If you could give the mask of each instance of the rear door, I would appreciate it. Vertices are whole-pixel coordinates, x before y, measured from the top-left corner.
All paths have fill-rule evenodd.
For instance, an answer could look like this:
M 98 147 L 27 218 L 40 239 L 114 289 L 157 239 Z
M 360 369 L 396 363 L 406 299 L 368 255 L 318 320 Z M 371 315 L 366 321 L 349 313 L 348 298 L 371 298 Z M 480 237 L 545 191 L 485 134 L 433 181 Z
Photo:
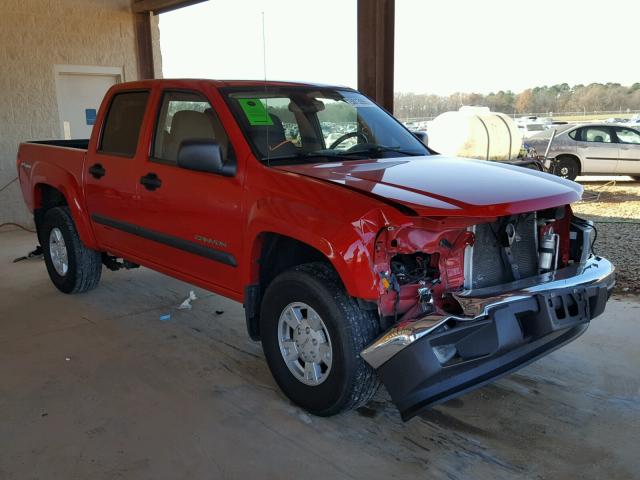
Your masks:
M 162 92 L 157 107 L 155 131 L 149 152 L 144 160 L 138 187 L 140 202 L 139 228 L 148 240 L 145 255 L 153 261 L 181 274 L 216 285 L 220 290 L 229 289 L 237 293 L 241 291 L 236 254 L 242 250 L 242 223 L 241 207 L 242 187 L 233 147 L 211 101 L 203 94 L 196 91 L 167 89 Z M 181 142 L 193 139 L 216 140 L 221 146 L 225 165 L 234 166 L 227 175 L 195 171 L 176 166 Z
M 618 143 L 619 151 L 619 161 L 617 167 L 616 173 L 621 174 L 626 174 L 636 176 L 640 173 L 640 132 L 633 129 L 621 127 L 614 127 Z
M 576 136 L 577 144 L 577 153 L 583 160 L 582 173 L 590 173 L 615 174 L 618 161 L 618 145 L 615 141 L 614 133 L 611 127 L 605 126 L 589 126 L 579 129 Z
M 136 197 L 139 167 L 140 139 L 143 121 L 150 96 L 150 90 L 119 90 L 110 98 L 102 129 L 96 143 L 91 144 L 87 153 L 84 176 L 85 195 L 88 211 L 93 224 L 96 237 L 102 248 L 111 252 L 128 253 L 135 253 L 137 249 L 135 236 L 120 226 L 134 223 L 138 202 Z

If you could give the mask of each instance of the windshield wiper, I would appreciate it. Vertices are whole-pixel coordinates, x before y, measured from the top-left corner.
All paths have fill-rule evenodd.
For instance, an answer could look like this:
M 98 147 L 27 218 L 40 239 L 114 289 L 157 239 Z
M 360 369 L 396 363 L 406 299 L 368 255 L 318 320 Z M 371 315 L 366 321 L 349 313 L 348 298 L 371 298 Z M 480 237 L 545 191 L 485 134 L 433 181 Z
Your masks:
M 326 156 L 333 156 L 340 157 L 358 155 L 363 155 L 378 154 L 386 152 L 390 152 L 397 153 L 409 156 L 418 156 L 422 154 L 416 151 L 406 150 L 399 146 L 396 147 L 376 144 L 371 144 L 362 147 L 364 148 L 356 148 L 352 147 L 351 149 L 344 151 L 332 151 Z

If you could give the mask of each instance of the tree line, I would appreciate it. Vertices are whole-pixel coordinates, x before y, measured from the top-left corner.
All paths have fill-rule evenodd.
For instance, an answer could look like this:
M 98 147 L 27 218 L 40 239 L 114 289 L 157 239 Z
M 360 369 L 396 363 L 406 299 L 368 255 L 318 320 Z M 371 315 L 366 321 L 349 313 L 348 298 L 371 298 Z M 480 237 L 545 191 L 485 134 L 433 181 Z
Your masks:
M 487 106 L 493 111 L 511 114 L 518 114 L 558 112 L 583 112 L 640 110 L 640 81 L 630 86 L 623 86 L 618 83 L 594 83 L 587 85 L 581 84 L 570 86 L 566 83 L 550 86 L 535 87 L 516 94 L 509 90 L 486 94 L 472 93 L 455 93 L 448 96 L 408 93 L 396 93 L 394 99 L 394 114 L 401 119 L 434 117 L 446 111 L 457 110 L 463 105 Z

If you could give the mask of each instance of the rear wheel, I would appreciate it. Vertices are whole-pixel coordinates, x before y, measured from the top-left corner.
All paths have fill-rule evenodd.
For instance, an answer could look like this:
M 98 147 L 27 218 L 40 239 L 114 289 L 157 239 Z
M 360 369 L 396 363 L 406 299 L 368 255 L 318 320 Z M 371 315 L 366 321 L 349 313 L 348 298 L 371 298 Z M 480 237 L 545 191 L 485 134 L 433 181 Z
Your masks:
M 580 171 L 580 165 L 578 161 L 573 157 L 566 156 L 562 156 L 557 159 L 557 161 L 554 173 L 562 178 L 573 180 L 579 175 Z
M 323 263 L 311 263 L 296 267 L 280 275 L 270 284 L 263 299 L 261 313 L 261 326 L 262 344 L 269 367 L 275 380 L 283 392 L 295 403 L 313 414 L 327 416 L 364 405 L 375 393 L 379 384 L 375 371 L 365 363 L 358 353 L 378 336 L 379 326 L 375 312 L 361 310 L 355 300 L 347 295 L 338 277 L 331 267 Z
M 60 291 L 71 294 L 85 292 L 96 287 L 101 277 L 102 263 L 101 254 L 84 246 L 79 237 L 70 213 L 67 207 L 56 207 L 47 211 L 44 217 L 40 232 L 45 262 L 51 280 Z

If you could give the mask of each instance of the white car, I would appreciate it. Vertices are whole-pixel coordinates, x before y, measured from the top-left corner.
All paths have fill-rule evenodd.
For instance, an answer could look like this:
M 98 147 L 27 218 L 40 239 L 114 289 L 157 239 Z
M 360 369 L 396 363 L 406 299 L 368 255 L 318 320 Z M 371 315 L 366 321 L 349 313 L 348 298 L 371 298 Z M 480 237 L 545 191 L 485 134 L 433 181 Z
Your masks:
M 635 115 L 625 124 L 628 126 L 636 127 L 640 127 L 640 115 Z
M 547 160 L 545 167 L 561 177 L 573 180 L 579 175 L 591 174 L 626 175 L 632 176 L 635 180 L 640 181 L 640 131 L 631 127 L 607 123 L 599 124 L 569 125 L 556 129 L 556 135 L 549 149 L 548 158 L 556 161 Z M 533 137 L 525 142 L 529 147 L 533 147 L 539 155 L 544 154 L 552 132 L 548 131 Z

